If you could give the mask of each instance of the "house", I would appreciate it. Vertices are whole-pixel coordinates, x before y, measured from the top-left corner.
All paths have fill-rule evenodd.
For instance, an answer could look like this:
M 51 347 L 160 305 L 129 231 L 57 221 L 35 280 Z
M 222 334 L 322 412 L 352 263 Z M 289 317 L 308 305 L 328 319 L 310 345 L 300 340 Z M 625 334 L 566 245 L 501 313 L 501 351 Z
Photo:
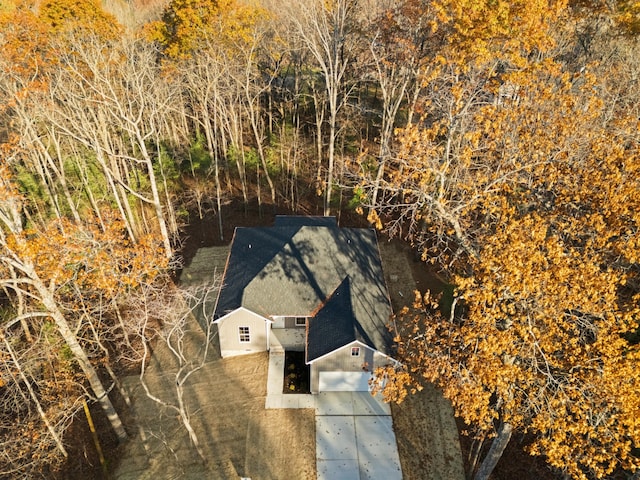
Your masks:
M 284 350 L 304 351 L 310 370 L 310 392 L 347 390 L 368 391 L 372 370 L 395 361 L 391 358 L 392 336 L 387 328 L 392 310 L 384 278 L 375 230 L 370 229 L 339 228 L 334 217 L 277 216 L 272 227 L 236 228 L 231 245 L 215 310 L 213 322 L 217 325 L 222 357 L 262 351 L 280 352 Z

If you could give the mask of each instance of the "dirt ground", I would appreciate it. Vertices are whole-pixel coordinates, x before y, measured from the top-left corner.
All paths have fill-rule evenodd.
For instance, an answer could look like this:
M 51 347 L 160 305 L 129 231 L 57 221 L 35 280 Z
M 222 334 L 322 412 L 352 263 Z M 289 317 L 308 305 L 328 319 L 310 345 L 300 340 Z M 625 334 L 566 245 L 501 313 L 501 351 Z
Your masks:
M 129 447 L 113 471 L 113 479 L 235 479 L 242 477 L 257 479 L 273 479 L 290 478 L 290 472 L 297 471 L 296 478 L 315 479 L 315 424 L 313 410 L 264 410 L 266 390 L 267 354 L 263 353 L 240 358 L 211 361 L 191 379 L 184 392 L 191 423 L 207 459 L 206 463 L 201 461 L 175 411 L 159 406 L 147 398 L 137 378 L 128 379 L 127 385 L 133 396 L 139 431 L 138 437 L 129 442 Z M 176 405 L 174 373 L 163 369 L 162 375 L 150 371 L 146 379 L 154 395 Z
M 392 404 L 393 422 L 404 479 L 443 480 L 463 480 L 465 476 L 458 433 L 451 405 L 434 386 L 428 385 L 425 389 L 414 395 L 410 395 L 400 405 Z M 413 301 L 413 292 L 417 289 L 423 292 L 427 289 L 437 290 L 443 287 L 437 278 L 425 270 L 422 263 L 416 264 L 410 250 L 403 242 L 380 239 L 379 244 L 386 279 L 394 311 L 398 311 Z
M 204 366 L 190 377 L 185 385 L 184 396 L 191 423 L 208 461 L 201 462 L 175 409 L 162 406 L 147 396 L 137 376 L 124 378 L 124 383 L 133 401 L 133 409 L 138 435 L 129 442 L 112 470 L 112 478 L 119 480 L 216 479 L 237 479 L 241 477 L 256 479 L 315 479 L 315 418 L 313 410 L 264 410 L 268 362 L 268 353 L 261 353 L 222 360 L 214 337 Z M 145 379 L 153 395 L 172 405 L 178 405 L 176 394 L 176 374 L 179 368 L 174 356 L 165 344 L 158 343 Z M 212 276 L 202 265 L 213 267 L 221 260 L 223 265 L 226 255 L 219 248 L 200 251 L 182 275 L 191 284 L 197 284 Z M 201 358 L 206 338 L 196 319 L 191 316 L 183 342 L 190 358 Z
M 221 360 L 214 340 L 204 367 L 190 377 L 185 387 L 185 398 L 191 424 L 208 461 L 201 462 L 176 411 L 162 406 L 147 397 L 137 377 L 128 377 L 123 381 L 133 400 L 133 409 L 138 435 L 131 440 L 111 468 L 112 478 L 119 480 L 148 479 L 236 479 L 241 476 L 256 479 L 316 479 L 315 446 L 315 419 L 313 410 L 264 410 L 268 355 L 263 353 Z M 449 403 L 433 388 L 428 388 L 399 405 L 392 405 L 394 425 L 404 478 L 426 480 L 462 480 L 464 476 L 457 430 Z M 380 249 L 394 309 L 399 309 L 407 301 L 411 301 L 416 282 L 412 273 L 412 255 L 402 243 L 380 241 Z M 166 345 L 158 344 L 145 378 L 152 393 L 167 403 L 176 405 L 176 373 L 179 367 Z M 216 266 L 220 269 L 226 257 L 222 247 L 199 249 L 181 277 L 186 283 L 197 284 L 211 276 L 211 268 Z M 184 340 L 191 356 L 197 358 L 205 337 L 196 319 L 191 318 Z

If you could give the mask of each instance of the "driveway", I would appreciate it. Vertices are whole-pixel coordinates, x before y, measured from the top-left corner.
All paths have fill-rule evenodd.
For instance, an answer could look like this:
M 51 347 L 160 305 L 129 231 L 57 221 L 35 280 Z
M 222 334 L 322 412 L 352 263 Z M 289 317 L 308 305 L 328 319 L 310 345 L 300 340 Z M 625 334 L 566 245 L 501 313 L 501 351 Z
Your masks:
M 267 394 L 265 404 L 265 409 L 315 408 L 317 480 L 403 480 L 395 434 L 393 430 L 390 406 L 368 392 L 324 392 L 316 395 L 290 394 L 282 394 L 284 363 L 284 354 L 280 352 L 272 352 L 269 356 L 269 365 L 267 379 Z
M 402 474 L 389 405 L 367 392 L 327 392 L 316 395 L 316 446 L 317 480 L 367 480 L 371 479 L 402 480 Z

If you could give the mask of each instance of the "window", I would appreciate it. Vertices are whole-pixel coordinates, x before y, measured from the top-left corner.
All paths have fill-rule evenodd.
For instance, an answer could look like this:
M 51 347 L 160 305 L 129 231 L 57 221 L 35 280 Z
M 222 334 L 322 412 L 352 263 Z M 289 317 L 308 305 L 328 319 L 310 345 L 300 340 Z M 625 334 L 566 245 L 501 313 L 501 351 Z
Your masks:
M 360 347 L 352 347 L 351 350 L 351 355 L 352 357 L 356 357 L 360 356 Z
M 295 317 L 295 325 L 298 326 L 306 326 L 306 317 Z
M 247 343 L 251 341 L 250 338 L 250 328 L 247 326 L 240 326 L 239 329 L 239 341 L 242 343 Z

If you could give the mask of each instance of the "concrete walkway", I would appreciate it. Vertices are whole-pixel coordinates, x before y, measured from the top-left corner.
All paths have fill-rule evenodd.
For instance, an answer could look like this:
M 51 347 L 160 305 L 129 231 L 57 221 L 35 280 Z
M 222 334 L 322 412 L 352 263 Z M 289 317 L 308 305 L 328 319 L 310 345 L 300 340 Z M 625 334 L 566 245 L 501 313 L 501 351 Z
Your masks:
M 316 446 L 317 480 L 402 480 L 402 473 L 389 405 L 367 392 L 324 392 L 316 396 Z
M 283 394 L 284 352 L 272 352 L 269 356 L 269 365 L 267 379 L 267 395 L 265 405 L 266 409 L 291 408 L 316 408 L 316 452 L 317 480 L 402 480 L 402 473 L 392 421 L 390 406 L 368 392 L 323 392 L 316 395 L 294 394 Z
M 315 396 L 310 394 L 283 394 L 284 374 L 284 352 L 271 352 L 269 355 L 269 361 L 267 379 L 267 394 L 265 404 L 265 409 L 278 409 L 315 408 Z

